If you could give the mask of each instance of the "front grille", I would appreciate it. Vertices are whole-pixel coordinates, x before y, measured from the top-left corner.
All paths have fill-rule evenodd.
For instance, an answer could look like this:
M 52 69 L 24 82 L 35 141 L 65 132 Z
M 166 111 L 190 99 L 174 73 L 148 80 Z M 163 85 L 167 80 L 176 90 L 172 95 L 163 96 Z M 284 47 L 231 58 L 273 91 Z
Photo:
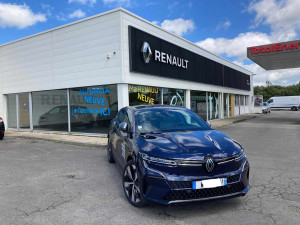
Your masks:
M 220 187 L 203 189 L 193 190 L 173 190 L 168 193 L 165 197 L 164 199 L 168 201 L 182 200 L 203 199 L 207 198 L 214 197 L 222 196 L 235 193 L 240 192 L 244 189 L 244 187 L 242 183 L 236 183 L 234 184 Z
M 227 183 L 229 183 L 238 182 L 240 178 L 240 174 L 236 174 L 236 175 L 231 176 L 227 178 Z
M 188 188 L 191 189 L 192 187 L 192 181 L 169 181 L 173 188 L 178 189 Z
M 169 182 L 174 189 L 192 189 L 192 181 L 169 181 Z M 231 183 L 238 182 L 240 178 L 240 174 L 236 174 L 236 175 L 231 176 L 227 178 L 227 183 Z

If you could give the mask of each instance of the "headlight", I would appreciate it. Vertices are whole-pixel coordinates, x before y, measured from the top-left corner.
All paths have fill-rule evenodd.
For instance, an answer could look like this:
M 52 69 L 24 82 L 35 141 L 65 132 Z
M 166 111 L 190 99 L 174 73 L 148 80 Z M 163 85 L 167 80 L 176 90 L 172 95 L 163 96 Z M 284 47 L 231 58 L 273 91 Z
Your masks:
M 237 141 L 233 139 L 232 140 L 234 145 L 238 148 L 242 149 L 243 151 L 243 148 L 241 144 Z
M 232 140 L 233 142 L 236 147 L 241 149 L 241 153 L 240 153 L 237 155 L 236 156 L 235 160 L 238 161 L 244 158 L 245 157 L 246 157 L 245 151 L 244 150 L 241 144 L 235 140 L 233 138 Z
M 174 166 L 178 164 L 173 160 L 171 160 L 160 158 L 154 157 L 144 153 L 141 154 L 142 159 L 146 161 L 153 162 L 161 164 L 170 165 L 174 165 Z
M 235 160 L 238 161 L 244 158 L 245 156 L 246 158 L 246 155 L 243 149 L 242 152 L 238 155 L 236 156 Z

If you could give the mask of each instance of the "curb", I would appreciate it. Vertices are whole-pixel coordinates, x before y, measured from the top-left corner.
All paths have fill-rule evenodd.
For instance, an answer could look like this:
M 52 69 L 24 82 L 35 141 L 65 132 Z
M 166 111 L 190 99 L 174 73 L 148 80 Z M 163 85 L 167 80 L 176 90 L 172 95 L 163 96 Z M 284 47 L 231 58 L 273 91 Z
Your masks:
M 241 118 L 236 120 L 228 121 L 224 122 L 223 124 L 215 125 L 212 124 L 212 128 L 214 129 L 223 128 L 237 123 L 242 122 L 258 117 L 257 115 L 253 115 L 253 116 L 245 118 Z
M 101 147 L 99 148 L 107 147 L 107 144 L 97 144 L 85 143 L 72 141 L 58 140 L 43 138 L 35 137 L 23 136 L 18 135 L 14 136 L 7 136 L 9 137 L 13 137 L 26 139 L 39 140 L 51 142 L 58 143 L 74 145 L 78 146 L 89 147 Z

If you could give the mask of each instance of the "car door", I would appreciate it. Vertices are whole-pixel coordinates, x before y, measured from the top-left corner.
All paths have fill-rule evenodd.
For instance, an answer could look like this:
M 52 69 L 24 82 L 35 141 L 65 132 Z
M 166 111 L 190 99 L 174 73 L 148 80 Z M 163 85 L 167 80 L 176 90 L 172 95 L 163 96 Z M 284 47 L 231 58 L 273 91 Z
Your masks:
M 121 142 L 122 138 L 121 137 L 122 135 L 120 129 L 119 131 L 119 126 L 123 121 L 124 123 L 126 112 L 126 108 L 122 108 L 118 113 L 116 117 L 115 124 L 113 127 L 113 130 L 111 134 L 111 143 L 113 147 L 113 154 L 118 164 L 120 165 L 122 164 L 121 161 L 122 157 Z
M 121 131 L 120 131 L 119 127 L 120 123 L 125 122 L 127 123 L 129 131 L 131 131 L 131 120 L 129 119 L 128 112 L 127 108 L 125 108 L 121 110 L 120 111 L 117 118 L 116 124 L 115 141 L 116 139 L 115 146 L 115 152 L 114 157 L 115 156 L 118 163 L 122 168 L 125 166 L 127 157 L 128 155 L 128 148 L 129 150 L 128 143 L 129 133 L 128 133 Z

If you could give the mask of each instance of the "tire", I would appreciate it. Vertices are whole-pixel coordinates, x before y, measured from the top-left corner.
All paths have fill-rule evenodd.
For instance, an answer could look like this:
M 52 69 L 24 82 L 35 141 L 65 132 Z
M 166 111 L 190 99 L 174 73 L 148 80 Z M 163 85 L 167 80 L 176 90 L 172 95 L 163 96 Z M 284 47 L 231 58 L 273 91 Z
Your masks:
M 0 134 L 0 140 L 3 140 L 4 136 L 4 134 Z
M 125 167 L 123 171 L 123 189 L 126 197 L 130 204 L 136 207 L 142 207 L 146 205 L 146 201 L 142 193 L 143 193 L 143 187 L 141 177 L 133 160 L 129 160 L 131 161 L 127 162 Z
M 297 111 L 297 108 L 293 106 L 294 107 L 291 107 L 292 112 L 293 111 Z
M 107 152 L 107 158 L 109 163 L 115 163 L 115 160 L 113 156 L 112 151 L 111 143 L 108 143 Z

